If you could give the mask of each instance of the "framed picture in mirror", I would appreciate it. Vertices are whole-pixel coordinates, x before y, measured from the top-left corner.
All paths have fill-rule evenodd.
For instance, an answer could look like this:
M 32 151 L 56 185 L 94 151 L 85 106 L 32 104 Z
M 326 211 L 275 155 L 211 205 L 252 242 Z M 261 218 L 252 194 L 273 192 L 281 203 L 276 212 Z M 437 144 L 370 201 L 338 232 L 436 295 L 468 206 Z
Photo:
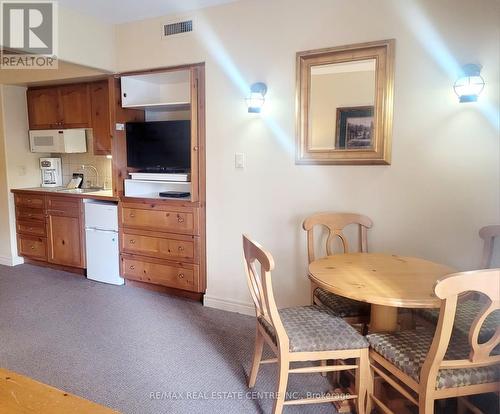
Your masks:
M 301 52 L 297 53 L 297 83 L 296 96 L 297 152 L 296 163 L 301 164 L 390 164 L 393 103 L 394 39 Z

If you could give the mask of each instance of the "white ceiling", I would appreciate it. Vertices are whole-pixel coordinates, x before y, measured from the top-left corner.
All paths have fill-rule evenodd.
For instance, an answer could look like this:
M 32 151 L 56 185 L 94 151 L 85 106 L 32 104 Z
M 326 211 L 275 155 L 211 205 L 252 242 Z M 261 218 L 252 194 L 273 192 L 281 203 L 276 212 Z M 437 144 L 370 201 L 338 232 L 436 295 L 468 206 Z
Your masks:
M 115 24 L 172 14 L 179 13 L 232 2 L 239 0 L 59 0 L 60 6 L 88 15 L 92 16 L 102 21 Z

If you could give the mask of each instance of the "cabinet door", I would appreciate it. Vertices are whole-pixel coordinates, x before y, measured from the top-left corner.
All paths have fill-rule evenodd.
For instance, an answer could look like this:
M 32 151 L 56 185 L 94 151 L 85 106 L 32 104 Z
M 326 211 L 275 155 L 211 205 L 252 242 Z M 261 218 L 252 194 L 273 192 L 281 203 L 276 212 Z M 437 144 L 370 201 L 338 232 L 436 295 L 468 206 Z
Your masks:
M 28 89 L 27 94 L 27 99 L 29 119 L 29 125 L 30 129 L 45 129 L 62 128 L 62 116 L 59 103 L 59 92 L 57 87 L 50 87 L 48 88 Z
M 88 84 L 75 84 L 73 85 L 65 85 L 58 88 L 60 92 L 60 103 L 62 110 L 62 117 L 65 128 L 90 128 L 90 97 Z
M 48 261 L 52 263 L 62 265 L 74 267 L 84 268 L 85 265 L 81 223 L 79 217 L 71 217 L 63 215 L 59 215 L 54 213 L 49 213 L 47 225 L 48 237 Z
M 94 153 L 96 155 L 107 155 L 111 154 L 111 139 L 110 118 L 109 97 L 108 80 L 102 81 L 90 84 L 91 108 L 92 114 L 91 116 L 93 133 Z

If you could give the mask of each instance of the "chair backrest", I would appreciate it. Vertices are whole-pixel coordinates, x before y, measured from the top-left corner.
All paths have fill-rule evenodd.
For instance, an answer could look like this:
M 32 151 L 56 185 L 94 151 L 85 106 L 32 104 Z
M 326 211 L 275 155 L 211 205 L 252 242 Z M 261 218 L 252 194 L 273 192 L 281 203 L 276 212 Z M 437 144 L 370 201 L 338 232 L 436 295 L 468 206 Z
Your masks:
M 274 268 L 274 260 L 271 254 L 264 249 L 261 245 L 254 241 L 247 235 L 243 234 L 243 245 L 246 275 L 249 288 L 255 307 L 257 318 L 261 317 L 274 327 L 276 333 L 279 346 L 288 349 L 288 337 L 281 321 L 276 304 L 272 287 L 271 272 Z M 257 269 L 256 263 L 259 263 L 261 269 Z
M 439 318 L 432 344 L 422 368 L 420 379 L 427 382 L 427 387 L 434 387 L 437 374 L 439 369 L 470 368 L 494 364 L 500 364 L 500 355 L 495 356 L 491 355 L 492 350 L 500 344 L 500 325 L 492 336 L 487 342 L 479 343 L 479 333 L 484 322 L 489 315 L 500 309 L 500 268 L 457 273 L 449 275 L 438 281 L 435 287 L 436 296 L 442 299 Z M 443 360 L 449 344 L 453 328 L 458 298 L 462 294 L 471 290 L 483 294 L 486 300 L 471 326 L 468 338 L 470 349 L 469 359 L 457 360 Z
M 490 267 L 493 253 L 494 243 L 495 238 L 500 236 L 500 225 L 491 225 L 483 227 L 479 231 L 479 235 L 484 241 L 483 251 L 481 263 L 481 269 L 486 269 Z
M 343 232 L 344 228 L 351 224 L 357 224 L 359 227 L 359 252 L 368 252 L 367 241 L 367 229 L 371 228 L 373 224 L 372 220 L 366 216 L 352 213 L 335 213 L 327 212 L 325 213 L 317 213 L 305 219 L 303 223 L 303 228 L 307 233 L 307 237 L 308 259 L 310 264 L 316 257 L 314 246 L 314 226 L 322 226 L 328 230 L 328 236 L 326 240 L 326 252 L 328 256 L 333 254 L 332 243 L 335 237 L 340 239 L 343 249 L 343 253 L 349 253 L 349 243 Z

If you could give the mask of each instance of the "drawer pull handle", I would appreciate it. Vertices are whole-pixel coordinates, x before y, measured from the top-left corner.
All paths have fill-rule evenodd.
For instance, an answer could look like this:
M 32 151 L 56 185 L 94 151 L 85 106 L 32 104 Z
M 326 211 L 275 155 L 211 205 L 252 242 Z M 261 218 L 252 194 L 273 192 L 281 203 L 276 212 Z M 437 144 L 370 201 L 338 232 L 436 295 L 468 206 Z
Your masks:
M 178 275 L 180 279 L 183 279 L 185 275 L 182 273 L 181 273 Z
M 178 246 L 178 250 L 179 252 L 183 252 L 184 251 L 184 247 L 182 246 Z
M 129 268 L 131 269 L 129 270 L 134 270 L 135 268 L 134 264 L 133 266 L 132 264 Z
M 130 239 L 129 242 L 130 244 L 134 244 L 137 242 L 133 239 Z
M 130 213 L 129 217 L 133 218 L 134 216 L 135 218 L 135 214 L 134 213 Z
M 30 249 L 31 247 L 31 250 L 35 250 L 35 245 L 31 245 Z
M 184 222 L 184 218 L 180 215 L 177 215 L 177 219 L 178 223 L 182 223 Z
M 33 200 L 29 199 L 28 198 L 27 203 L 32 203 L 32 201 Z

